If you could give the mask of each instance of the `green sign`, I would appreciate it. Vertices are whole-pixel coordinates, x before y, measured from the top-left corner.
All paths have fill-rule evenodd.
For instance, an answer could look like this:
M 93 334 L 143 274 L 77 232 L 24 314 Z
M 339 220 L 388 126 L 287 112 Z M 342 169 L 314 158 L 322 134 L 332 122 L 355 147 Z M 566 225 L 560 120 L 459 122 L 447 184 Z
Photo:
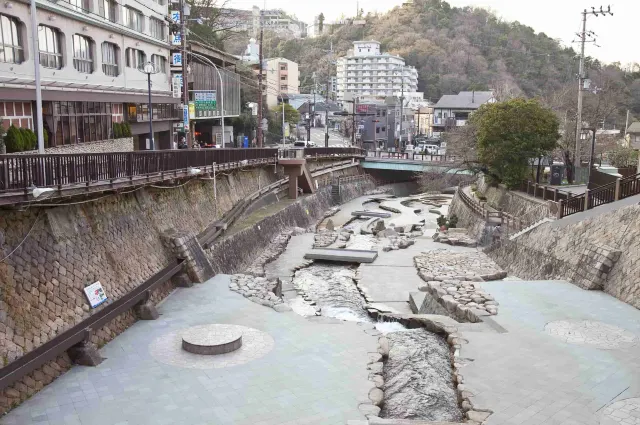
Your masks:
M 212 90 L 208 91 L 194 91 L 195 114 L 195 118 L 203 118 L 214 117 L 218 115 L 213 112 L 217 110 L 217 94 L 216 90 Z

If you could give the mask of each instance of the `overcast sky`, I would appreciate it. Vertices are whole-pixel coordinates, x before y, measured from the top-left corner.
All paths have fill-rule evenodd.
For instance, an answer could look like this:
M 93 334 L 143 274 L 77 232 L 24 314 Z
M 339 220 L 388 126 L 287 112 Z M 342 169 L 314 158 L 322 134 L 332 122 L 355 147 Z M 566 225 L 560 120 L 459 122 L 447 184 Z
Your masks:
M 581 13 L 583 9 L 602 5 L 591 0 L 448 0 L 452 6 L 477 6 L 490 9 L 503 19 L 511 21 L 516 20 L 531 27 L 538 32 L 544 32 L 550 37 L 562 40 L 565 45 L 570 45 L 581 25 Z M 589 17 L 587 29 L 596 32 L 598 48 L 587 44 L 587 54 L 606 62 L 619 61 L 623 64 L 634 62 L 640 63 L 640 0 L 612 0 L 611 6 L 615 16 L 599 17 Z M 315 16 L 323 12 L 328 23 L 342 15 L 353 16 L 357 9 L 357 0 L 324 0 L 320 1 L 302 0 L 295 1 L 287 0 L 266 0 L 266 9 L 281 8 L 308 23 L 312 23 Z M 359 4 L 366 12 L 373 11 L 384 12 L 402 3 L 402 0 L 360 0 Z M 229 6 L 245 9 L 250 9 L 253 5 L 264 7 L 264 1 L 248 0 L 230 0 Z

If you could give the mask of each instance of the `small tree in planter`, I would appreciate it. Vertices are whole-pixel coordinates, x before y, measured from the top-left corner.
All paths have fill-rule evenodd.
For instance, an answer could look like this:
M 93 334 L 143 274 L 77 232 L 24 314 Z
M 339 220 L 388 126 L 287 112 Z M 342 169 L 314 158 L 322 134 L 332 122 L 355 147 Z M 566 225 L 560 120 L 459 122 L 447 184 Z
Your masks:
M 440 230 L 441 231 L 445 231 L 451 228 L 456 228 L 458 221 L 458 217 L 454 214 L 448 218 L 442 215 L 437 218 L 437 225 L 439 226 Z

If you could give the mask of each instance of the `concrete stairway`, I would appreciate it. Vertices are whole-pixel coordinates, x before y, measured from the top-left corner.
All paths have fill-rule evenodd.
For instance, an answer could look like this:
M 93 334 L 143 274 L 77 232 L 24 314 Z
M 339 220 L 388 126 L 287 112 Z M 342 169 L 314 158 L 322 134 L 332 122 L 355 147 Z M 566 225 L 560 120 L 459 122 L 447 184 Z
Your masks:
M 509 237 L 509 240 L 514 240 L 520 236 L 529 232 L 541 225 L 546 223 L 556 221 L 550 218 L 543 218 L 543 219 L 539 221 L 516 233 Z

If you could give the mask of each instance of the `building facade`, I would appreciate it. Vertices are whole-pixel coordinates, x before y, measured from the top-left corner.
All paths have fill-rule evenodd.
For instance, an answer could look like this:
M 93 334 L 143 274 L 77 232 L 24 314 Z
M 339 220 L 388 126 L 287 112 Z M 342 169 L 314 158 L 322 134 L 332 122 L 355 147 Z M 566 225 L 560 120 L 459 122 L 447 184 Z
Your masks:
M 357 96 L 371 95 L 376 96 L 394 96 L 398 93 L 409 93 L 417 91 L 418 81 L 418 74 L 416 68 L 406 65 L 402 57 L 380 52 L 380 43 L 376 41 L 356 41 L 352 50 L 350 50 L 347 56 L 339 58 L 337 62 L 337 75 L 336 81 L 338 102 L 344 100 L 347 93 Z
M 146 62 L 154 62 L 157 72 L 151 75 L 154 116 L 159 120 L 154 126 L 155 147 L 161 139 L 168 148 L 171 135 L 171 121 L 175 119 L 177 99 L 172 99 L 170 83 L 168 29 L 166 21 L 167 7 L 165 0 L 74 0 L 57 2 L 44 0 L 37 2 L 37 28 L 32 28 L 28 2 L 7 1 L 0 12 L 1 40 L 3 48 L 0 52 L 0 111 L 3 115 L 3 124 L 35 129 L 35 80 L 34 55 L 38 55 L 40 62 L 40 77 L 42 89 L 44 128 L 49 147 L 87 143 L 114 138 L 113 123 L 129 121 L 138 148 L 147 149 L 149 112 L 145 112 L 148 100 L 147 75 L 139 70 Z M 38 37 L 39 52 L 33 52 L 33 33 Z
M 443 133 L 457 127 L 465 126 L 471 114 L 479 108 L 483 104 L 488 103 L 492 103 L 496 101 L 491 91 L 465 91 L 455 95 L 443 95 L 433 108 L 432 136 L 440 138 Z
M 263 72 L 265 76 L 266 92 L 266 101 L 269 108 L 276 106 L 283 95 L 290 94 L 299 94 L 299 77 L 298 64 L 285 58 L 272 58 L 264 60 L 263 68 Z

